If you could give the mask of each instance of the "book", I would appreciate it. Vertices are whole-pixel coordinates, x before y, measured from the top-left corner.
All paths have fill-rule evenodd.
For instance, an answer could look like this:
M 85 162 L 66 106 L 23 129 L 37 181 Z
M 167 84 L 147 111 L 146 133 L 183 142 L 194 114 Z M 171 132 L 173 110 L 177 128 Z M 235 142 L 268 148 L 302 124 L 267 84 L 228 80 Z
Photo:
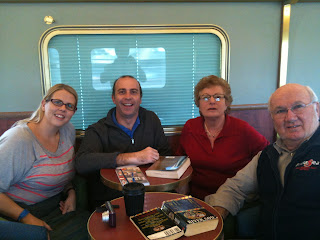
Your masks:
M 184 236 L 191 236 L 205 232 L 213 230 L 217 227 L 218 223 L 218 217 L 213 214 L 207 210 L 198 203 L 196 201 L 192 196 L 188 196 L 177 199 L 170 200 L 163 202 L 161 209 L 164 213 L 172 219 L 180 228 L 184 230 Z
M 173 179 L 179 179 L 191 164 L 190 159 L 186 156 L 160 156 L 159 160 L 158 160 L 151 165 L 146 171 L 146 175 L 150 177 L 168 178 Z
M 184 232 L 159 208 L 155 208 L 148 211 L 130 217 L 131 222 L 132 222 L 144 237 L 145 239 L 152 240 L 160 239 L 163 240 L 171 240 L 176 239 L 183 236 Z
M 191 236 L 216 229 L 218 222 L 218 217 L 213 214 L 197 203 L 195 199 L 190 196 L 180 198 L 166 201 L 163 202 L 161 207 L 152 209 L 150 210 L 130 217 L 131 221 L 145 238 L 150 240 L 163 239 L 167 240 L 176 239 L 183 235 L 187 236 Z
M 138 182 L 143 184 L 146 186 L 150 185 L 150 184 L 146 177 L 139 167 L 135 166 L 123 166 L 115 169 L 116 173 L 121 184 L 123 186 L 128 183 L 133 182 Z

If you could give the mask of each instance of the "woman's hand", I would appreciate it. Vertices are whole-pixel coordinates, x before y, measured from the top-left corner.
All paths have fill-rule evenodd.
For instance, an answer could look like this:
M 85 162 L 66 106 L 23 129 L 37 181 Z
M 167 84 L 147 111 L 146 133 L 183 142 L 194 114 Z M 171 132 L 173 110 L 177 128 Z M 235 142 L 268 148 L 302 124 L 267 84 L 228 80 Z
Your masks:
M 0 213 L 13 219 L 18 219 L 19 216 L 23 210 L 20 206 L 16 204 L 13 200 L 3 193 L 0 193 Z M 21 219 L 21 222 L 27 224 L 41 226 L 45 227 L 46 229 L 50 231 L 52 230 L 50 226 L 45 222 L 29 213 L 26 216 Z
M 27 224 L 41 226 L 45 227 L 47 230 L 51 231 L 52 229 L 47 223 L 29 213 L 29 214 L 26 215 L 26 217 L 22 218 L 21 222 L 25 224 Z
M 74 189 L 70 189 L 68 192 L 68 196 L 66 200 L 64 201 L 60 201 L 60 209 L 63 215 L 64 214 L 76 210 L 76 194 Z

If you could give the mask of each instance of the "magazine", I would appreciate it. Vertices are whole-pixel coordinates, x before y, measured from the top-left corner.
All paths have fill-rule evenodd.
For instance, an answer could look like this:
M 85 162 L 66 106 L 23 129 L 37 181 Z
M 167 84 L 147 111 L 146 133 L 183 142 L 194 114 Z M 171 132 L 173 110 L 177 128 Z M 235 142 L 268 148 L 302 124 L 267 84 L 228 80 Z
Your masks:
M 128 183 L 132 182 L 136 182 L 144 184 L 146 186 L 150 185 L 150 184 L 146 177 L 139 167 L 135 166 L 123 166 L 115 169 L 116 173 L 121 184 L 123 186 Z

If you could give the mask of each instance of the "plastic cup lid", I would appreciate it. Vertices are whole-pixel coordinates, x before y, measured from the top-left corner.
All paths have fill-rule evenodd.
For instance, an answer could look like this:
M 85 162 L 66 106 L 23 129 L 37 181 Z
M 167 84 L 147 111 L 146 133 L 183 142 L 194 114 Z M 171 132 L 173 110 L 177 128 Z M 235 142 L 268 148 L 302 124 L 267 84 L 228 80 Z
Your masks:
M 128 183 L 123 186 L 123 192 L 126 193 L 136 194 L 141 193 L 145 191 L 145 188 L 143 184 L 142 183 L 132 182 L 133 183 Z

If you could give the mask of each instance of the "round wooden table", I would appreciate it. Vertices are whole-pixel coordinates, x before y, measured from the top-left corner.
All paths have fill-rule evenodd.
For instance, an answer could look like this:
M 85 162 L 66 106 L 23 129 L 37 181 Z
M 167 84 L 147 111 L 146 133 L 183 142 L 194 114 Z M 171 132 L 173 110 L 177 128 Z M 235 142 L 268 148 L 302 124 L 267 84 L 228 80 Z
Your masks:
M 126 215 L 124 201 L 123 197 L 121 197 L 110 201 L 114 205 L 119 205 L 119 209 L 115 209 L 116 215 L 116 227 L 112 228 L 106 223 L 102 222 L 102 213 L 93 212 L 90 217 L 87 224 L 87 228 L 91 239 L 102 240 L 143 240 L 144 238 L 141 234 L 136 228 L 130 220 L 128 216 Z M 203 233 L 188 237 L 183 236 L 178 239 L 187 240 L 212 240 L 217 239 L 220 235 L 222 231 L 223 225 L 223 221 L 219 213 L 213 208 L 204 202 L 198 199 L 196 199 L 199 204 L 203 206 L 212 213 L 218 216 L 219 222 L 215 230 Z M 156 207 L 161 207 L 163 201 L 177 198 L 185 196 L 180 194 L 161 192 L 150 192 L 145 194 L 144 211 L 149 210 Z
M 180 178 L 181 179 L 170 179 L 164 178 L 148 177 L 145 172 L 148 168 L 149 168 L 150 164 L 148 165 L 143 165 L 139 166 L 141 170 L 147 178 L 150 184 L 149 186 L 145 186 L 145 190 L 148 192 L 165 192 L 174 190 L 187 184 L 191 179 L 191 177 L 193 170 L 191 166 L 189 166 L 185 172 Z M 119 191 L 122 191 L 122 186 L 119 180 L 115 171 L 115 169 L 101 169 L 100 172 L 101 180 L 106 186 Z

